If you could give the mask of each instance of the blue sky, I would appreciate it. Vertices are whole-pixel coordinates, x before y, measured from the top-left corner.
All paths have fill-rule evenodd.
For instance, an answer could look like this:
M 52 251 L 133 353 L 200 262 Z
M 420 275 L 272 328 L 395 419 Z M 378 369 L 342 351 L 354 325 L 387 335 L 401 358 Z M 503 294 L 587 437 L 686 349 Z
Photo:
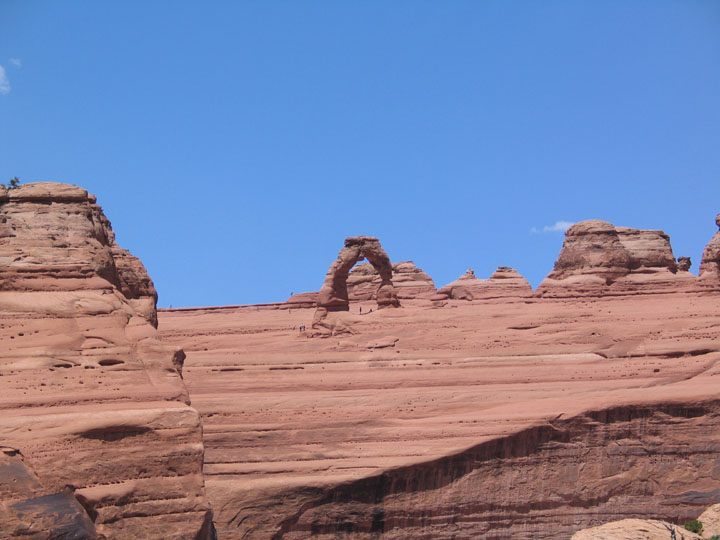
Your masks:
M 716 229 L 714 219 L 720 208 L 720 3 L 713 0 L 496 1 L 228 2 L 132 1 L 121 2 L 0 0 L 0 181 L 66 181 L 95 193 L 113 225 L 119 243 L 142 259 L 155 282 L 162 307 L 283 301 L 291 291 L 318 290 L 346 235 L 377 235 L 393 261 L 413 260 L 442 286 L 471 268 L 486 278 L 498 265 L 514 266 L 536 286 L 552 267 L 564 237 L 554 223 L 596 218 L 626 226 L 663 229 L 670 235 L 676 256 L 690 254 L 696 271 L 702 250 Z

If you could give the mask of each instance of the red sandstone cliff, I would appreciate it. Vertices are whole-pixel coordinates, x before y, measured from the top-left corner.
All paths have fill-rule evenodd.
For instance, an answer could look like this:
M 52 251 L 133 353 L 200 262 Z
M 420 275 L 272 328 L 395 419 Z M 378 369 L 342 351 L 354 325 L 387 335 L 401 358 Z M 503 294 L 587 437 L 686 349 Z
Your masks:
M 675 266 L 667 236 L 658 231 L 643 231 L 590 223 L 570 231 L 554 274 L 554 294 L 534 296 L 522 278 L 505 268 L 490 280 L 460 279 L 456 286 L 479 286 L 472 302 L 453 301 L 436 310 L 430 302 L 407 302 L 400 310 L 344 311 L 344 330 L 325 340 L 309 339 L 296 325 L 312 321 L 313 309 L 271 310 L 238 309 L 165 311 L 160 314 L 162 339 L 188 350 L 187 379 L 193 399 L 206 420 L 206 480 L 222 538 L 329 539 L 567 539 L 576 531 L 629 516 L 683 522 L 720 499 L 718 418 L 720 410 L 714 383 L 720 372 L 720 328 L 717 324 L 717 290 L 697 286 L 697 278 Z M 504 283 L 519 285 L 510 295 Z M 489 286 L 505 294 L 485 294 Z
M 203 447 L 200 416 L 189 404 L 188 394 L 179 372 L 183 356 L 158 341 L 154 286 L 140 261 L 116 244 L 110 225 L 92 195 L 73 185 L 36 182 L 0 192 L 0 390 L 0 440 L 4 448 L 0 458 L 0 535 L 4 538 L 211 539 L 211 515 L 202 477 Z

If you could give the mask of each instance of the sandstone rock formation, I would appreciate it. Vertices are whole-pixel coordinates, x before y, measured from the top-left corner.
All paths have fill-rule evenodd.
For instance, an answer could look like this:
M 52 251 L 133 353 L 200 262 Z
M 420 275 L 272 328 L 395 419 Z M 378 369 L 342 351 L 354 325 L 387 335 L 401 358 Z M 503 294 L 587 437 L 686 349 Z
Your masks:
M 410 260 L 392 264 L 392 280 L 398 299 L 430 298 L 435 292 L 435 287 L 432 278 L 426 273 L 420 269 Z M 369 263 L 362 263 L 355 266 L 348 275 L 347 286 L 349 299 L 355 301 L 372 300 L 382 281 L 379 272 Z
M 708 539 L 720 535 L 720 504 L 716 504 L 707 509 L 697 518 L 702 524 L 702 529 L 699 534 L 691 532 L 682 526 L 658 520 L 633 518 L 610 522 L 602 525 L 579 531 L 572 536 L 572 540 L 683 540 Z
M 390 260 L 377 238 L 365 236 L 345 238 L 345 243 L 336 260 L 330 267 L 323 285 L 317 296 L 317 308 L 312 327 L 319 331 L 327 330 L 334 335 L 338 323 L 325 320 L 329 311 L 349 311 L 349 300 L 347 280 L 350 269 L 359 261 L 366 258 L 377 271 L 380 277 L 380 283 L 375 294 L 378 308 L 391 307 L 396 307 L 400 305 L 392 282 L 393 272 Z
M 572 536 L 571 540 L 698 540 L 702 540 L 703 536 L 691 532 L 680 526 L 663 521 L 646 519 L 630 518 L 609 523 L 577 532 Z
M 720 328 L 717 324 L 717 290 L 667 288 L 666 293 L 555 298 L 526 297 L 521 301 L 494 298 L 449 303 L 448 308 L 432 309 L 424 302 L 406 302 L 401 310 L 380 310 L 354 317 L 352 331 L 326 340 L 308 340 L 293 327 L 311 322 L 314 310 L 177 310 L 160 312 L 160 336 L 174 347 L 182 345 L 188 354 L 184 371 L 193 402 L 205 418 L 206 481 L 221 539 L 411 540 L 418 539 L 566 539 L 579 530 L 624 518 L 649 518 L 678 523 L 697 517 L 707 506 L 719 502 L 720 408 L 715 381 L 720 374 Z
M 315 307 L 317 303 L 318 292 L 316 291 L 309 292 L 297 293 L 293 295 L 285 302 L 290 308 L 294 307 L 303 308 L 308 308 Z
M 688 272 L 690 269 L 692 265 L 691 258 L 682 256 L 677 258 L 677 265 L 678 271 L 683 272 Z
M 496 298 L 503 298 L 507 300 L 526 297 L 532 294 L 532 288 L 525 278 L 514 269 L 507 267 L 501 266 L 487 279 L 478 279 L 472 269 L 468 269 L 465 274 L 456 280 L 438 290 L 432 299 L 438 301 L 451 299 L 462 300 L 486 300 Z
M 3 538 L 91 538 L 124 539 L 146 538 L 211 539 L 211 513 L 204 493 L 202 428 L 197 412 L 189 406 L 188 393 L 178 372 L 184 354 L 164 346 L 157 338 L 154 287 L 141 262 L 116 244 L 110 225 L 92 195 L 73 185 L 36 182 L 0 192 L 0 388 L 0 439 L 4 448 L 0 461 L 0 530 Z
M 392 282 L 398 299 L 403 299 L 407 300 L 429 298 L 436 292 L 435 286 L 431 277 L 411 261 L 392 263 Z M 347 283 L 348 299 L 354 301 L 365 301 L 374 300 L 378 289 L 382 283 L 382 277 L 371 263 L 364 262 L 354 266 L 347 276 Z M 311 307 L 316 306 L 319 292 L 304 292 L 292 295 L 285 303 L 291 308 Z M 326 279 L 334 269 L 334 265 L 330 270 Z
M 707 245 L 703 253 L 699 273 L 699 277 L 706 281 L 716 281 L 720 280 L 720 231 L 717 231 L 713 237 Z M 718 227 L 720 227 L 720 214 L 718 214 L 715 221 Z
M 678 265 L 673 254 L 668 235 L 658 230 L 645 230 L 614 226 L 606 221 L 589 220 L 575 224 L 567 230 L 563 246 L 554 268 L 537 289 L 541 295 L 561 296 L 577 294 L 623 294 L 641 291 L 646 293 L 667 288 L 695 286 L 695 277 L 685 272 L 678 274 Z

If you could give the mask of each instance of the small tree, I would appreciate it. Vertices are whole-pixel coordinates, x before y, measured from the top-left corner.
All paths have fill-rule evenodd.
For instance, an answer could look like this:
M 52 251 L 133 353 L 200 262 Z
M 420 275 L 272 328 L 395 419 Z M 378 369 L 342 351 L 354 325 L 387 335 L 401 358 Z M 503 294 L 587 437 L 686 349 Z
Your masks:
M 702 530 L 703 526 L 701 521 L 695 519 L 693 520 L 686 521 L 684 525 L 685 529 L 696 534 L 700 534 Z
M 15 188 L 19 186 L 19 180 L 17 176 L 16 176 L 11 179 L 10 179 L 8 188 L 11 189 Z

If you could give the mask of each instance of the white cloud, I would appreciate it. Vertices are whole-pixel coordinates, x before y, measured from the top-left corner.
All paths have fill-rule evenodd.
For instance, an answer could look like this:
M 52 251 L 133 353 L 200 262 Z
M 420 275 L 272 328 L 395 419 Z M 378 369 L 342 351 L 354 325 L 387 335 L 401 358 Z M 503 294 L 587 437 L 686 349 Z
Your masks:
M 532 227 L 530 232 L 533 233 L 562 232 L 565 232 L 568 228 L 574 224 L 574 222 L 563 221 L 561 220 L 552 225 L 547 225 L 540 229 Z
M 0 64 L 0 94 L 8 94 L 11 89 L 9 81 L 6 75 L 5 69 Z
M 9 61 L 10 63 L 19 68 L 22 67 L 22 63 L 20 59 L 16 58 L 10 58 Z

